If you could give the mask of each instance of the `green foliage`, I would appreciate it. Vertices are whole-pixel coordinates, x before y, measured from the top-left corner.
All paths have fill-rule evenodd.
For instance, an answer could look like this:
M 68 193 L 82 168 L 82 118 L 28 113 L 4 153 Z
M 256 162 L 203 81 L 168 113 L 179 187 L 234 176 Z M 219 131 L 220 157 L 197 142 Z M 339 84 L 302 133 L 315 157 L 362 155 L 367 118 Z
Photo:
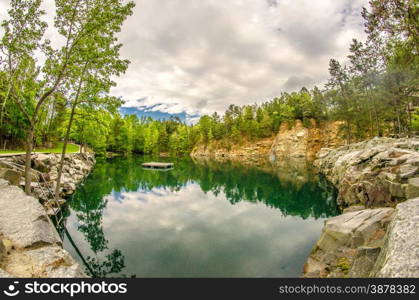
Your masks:
M 55 145 L 59 141 L 67 138 L 99 153 L 110 151 L 126 154 L 134 153 L 153 154 L 165 152 L 180 156 L 188 154 L 198 142 L 213 147 L 215 143 L 229 149 L 234 144 L 269 137 L 276 134 L 282 122 L 292 122 L 298 118 L 306 126 L 310 126 L 312 119 L 319 121 L 334 120 L 344 121 L 342 132 L 348 143 L 376 136 L 389 135 L 402 136 L 416 134 L 419 130 L 418 109 L 419 103 L 418 8 L 416 0 L 370 0 L 371 9 L 363 11 L 368 40 L 364 43 L 353 39 L 349 49 L 348 62 L 345 66 L 335 59 L 330 60 L 329 69 L 330 77 L 324 91 L 316 87 L 310 90 L 303 87 L 300 91 L 285 93 L 259 105 L 238 106 L 233 104 L 221 115 L 217 113 L 202 116 L 196 125 L 186 125 L 177 118 L 161 121 L 133 116 L 122 116 L 117 112 L 123 101 L 108 95 L 111 87 L 115 84 L 112 79 L 126 71 L 129 61 L 120 58 L 121 45 L 117 40 L 117 35 L 126 17 L 132 13 L 134 3 L 117 0 L 80 0 L 76 1 L 56 0 L 56 14 L 54 26 L 65 42 L 60 48 L 53 48 L 51 42 L 43 36 L 47 26 L 42 17 L 45 13 L 41 8 L 42 0 L 11 1 L 8 20 L 2 22 L 3 34 L 0 43 L 0 148 L 21 149 L 26 140 L 27 145 L 34 143 L 36 147 Z M 45 55 L 44 62 L 34 60 L 35 51 L 42 51 Z

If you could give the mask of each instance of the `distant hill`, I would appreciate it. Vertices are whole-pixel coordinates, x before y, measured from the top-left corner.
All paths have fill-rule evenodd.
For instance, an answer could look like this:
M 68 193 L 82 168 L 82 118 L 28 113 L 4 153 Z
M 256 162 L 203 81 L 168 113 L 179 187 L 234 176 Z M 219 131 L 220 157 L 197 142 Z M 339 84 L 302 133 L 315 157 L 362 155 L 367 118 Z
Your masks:
M 165 112 L 157 111 L 150 111 L 149 108 L 141 108 L 125 107 L 121 107 L 119 112 L 123 115 L 137 115 L 139 118 L 144 117 L 150 117 L 156 120 L 167 120 L 171 118 L 172 117 L 178 117 L 182 122 L 186 122 L 189 123 L 191 119 L 198 117 L 200 116 L 196 115 L 190 115 L 185 113 L 185 112 L 174 114 L 170 114 Z

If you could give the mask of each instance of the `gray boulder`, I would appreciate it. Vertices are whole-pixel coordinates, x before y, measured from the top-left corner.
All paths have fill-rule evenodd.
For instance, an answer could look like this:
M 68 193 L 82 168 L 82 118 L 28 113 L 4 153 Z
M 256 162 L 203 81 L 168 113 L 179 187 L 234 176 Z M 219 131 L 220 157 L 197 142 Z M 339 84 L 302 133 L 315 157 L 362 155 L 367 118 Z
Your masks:
M 408 277 L 419 278 L 419 197 L 397 205 L 395 215 L 388 229 L 382 250 L 371 274 L 372 277 L 401 277 L 406 278 Z
M 304 267 L 304 277 L 344 277 L 348 276 L 363 277 L 367 277 L 374 265 L 376 258 L 382 247 L 387 226 L 391 220 L 394 212 L 393 208 L 380 208 L 378 209 L 367 209 L 359 211 L 350 212 L 330 219 L 326 221 L 322 234 L 312 251 Z
M 13 186 L 8 186 L 1 189 L 0 206 L 2 208 L 0 211 L 0 233 L 15 243 L 19 247 L 28 247 L 37 244 L 47 243 L 52 244 L 57 243 L 60 245 L 61 241 L 59 236 L 38 200 L 33 197 L 26 195 L 20 188 Z

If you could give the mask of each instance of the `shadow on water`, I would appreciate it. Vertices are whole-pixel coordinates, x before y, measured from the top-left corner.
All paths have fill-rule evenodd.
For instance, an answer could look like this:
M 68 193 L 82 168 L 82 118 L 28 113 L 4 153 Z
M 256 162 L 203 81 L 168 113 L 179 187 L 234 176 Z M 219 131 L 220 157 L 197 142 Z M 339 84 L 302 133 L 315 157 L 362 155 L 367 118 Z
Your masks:
M 140 167 L 141 163 L 152 159 L 148 157 L 135 156 L 126 158 L 117 158 L 98 161 L 93 172 L 78 189 L 69 202 L 70 209 L 68 213 L 67 224 L 72 235 L 79 235 L 87 246 L 82 249 L 89 254 L 83 260 L 89 267 L 88 273 L 96 277 L 124 277 L 136 272 L 135 268 L 131 268 L 125 275 L 125 256 L 121 250 L 110 247 L 103 227 L 109 202 L 123 203 L 129 195 L 137 197 L 137 202 L 145 195 L 154 193 L 160 197 L 163 192 L 168 195 L 187 190 L 191 186 L 196 187 L 204 194 L 211 194 L 211 197 L 226 199 L 233 207 L 248 203 L 265 206 L 280 212 L 283 218 L 292 217 L 296 220 L 319 220 L 338 214 L 335 190 L 326 180 L 305 166 L 296 168 L 292 165 L 261 168 L 254 168 L 229 162 L 217 163 L 212 161 L 196 162 L 189 159 L 175 161 L 175 169 L 165 172 L 145 170 Z M 142 276 L 154 275 L 159 276 L 220 274 L 219 270 L 188 272 L 182 273 L 178 269 L 168 274 L 148 271 L 137 275 Z M 159 257 L 163 262 L 168 254 L 163 251 Z M 182 261 L 181 255 L 169 254 Z M 204 225 L 200 222 L 194 225 L 197 229 Z M 65 244 L 75 243 L 67 238 Z M 278 275 L 273 272 L 261 275 Z M 160 249 L 153 249 L 154 253 L 159 253 Z M 172 247 L 181 247 L 173 242 Z M 205 227 L 204 233 L 211 230 Z M 196 198 L 187 201 L 198 201 Z M 110 234 L 113 240 L 116 235 Z M 215 238 L 221 238 L 220 233 Z M 280 268 L 290 268 L 285 265 Z M 127 210 L 127 219 L 130 215 Z M 202 263 L 197 259 L 197 264 Z M 161 238 L 165 238 L 163 232 Z

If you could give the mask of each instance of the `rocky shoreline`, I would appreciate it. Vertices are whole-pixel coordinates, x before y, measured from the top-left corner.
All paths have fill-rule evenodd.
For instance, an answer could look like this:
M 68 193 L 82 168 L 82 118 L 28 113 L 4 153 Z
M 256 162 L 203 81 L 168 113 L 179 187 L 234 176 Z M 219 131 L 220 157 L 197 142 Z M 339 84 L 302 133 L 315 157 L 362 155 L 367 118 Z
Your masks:
M 55 181 L 57 177 L 60 154 L 33 154 L 32 159 L 32 190 L 33 196 L 27 196 L 19 186 L 24 187 L 23 171 L 24 161 L 23 156 L 14 156 L 0 159 L 0 204 L 1 208 L 0 213 L 0 277 L 52 277 L 59 278 L 86 277 L 79 264 L 62 247 L 62 241 L 48 215 L 54 214 L 59 207 L 65 203 L 64 198 L 75 192 L 77 186 L 91 171 L 95 163 L 94 153 L 66 154 L 63 171 L 62 182 L 60 186 L 60 200 L 52 201 L 55 188 Z
M 314 165 L 336 186 L 339 192 L 338 199 L 338 204 L 344 208 L 352 206 L 367 207 L 393 207 L 398 203 L 412 198 L 419 197 L 419 139 L 404 139 L 377 138 L 370 140 L 333 149 L 323 148 L 317 155 L 318 159 L 314 161 Z
M 344 209 L 343 214 L 326 221 L 320 238 L 312 250 L 304 267 L 303 277 L 419 277 L 419 171 L 419 139 L 401 139 L 375 138 L 375 139 L 334 149 L 321 149 L 314 164 L 338 189 L 338 203 Z

